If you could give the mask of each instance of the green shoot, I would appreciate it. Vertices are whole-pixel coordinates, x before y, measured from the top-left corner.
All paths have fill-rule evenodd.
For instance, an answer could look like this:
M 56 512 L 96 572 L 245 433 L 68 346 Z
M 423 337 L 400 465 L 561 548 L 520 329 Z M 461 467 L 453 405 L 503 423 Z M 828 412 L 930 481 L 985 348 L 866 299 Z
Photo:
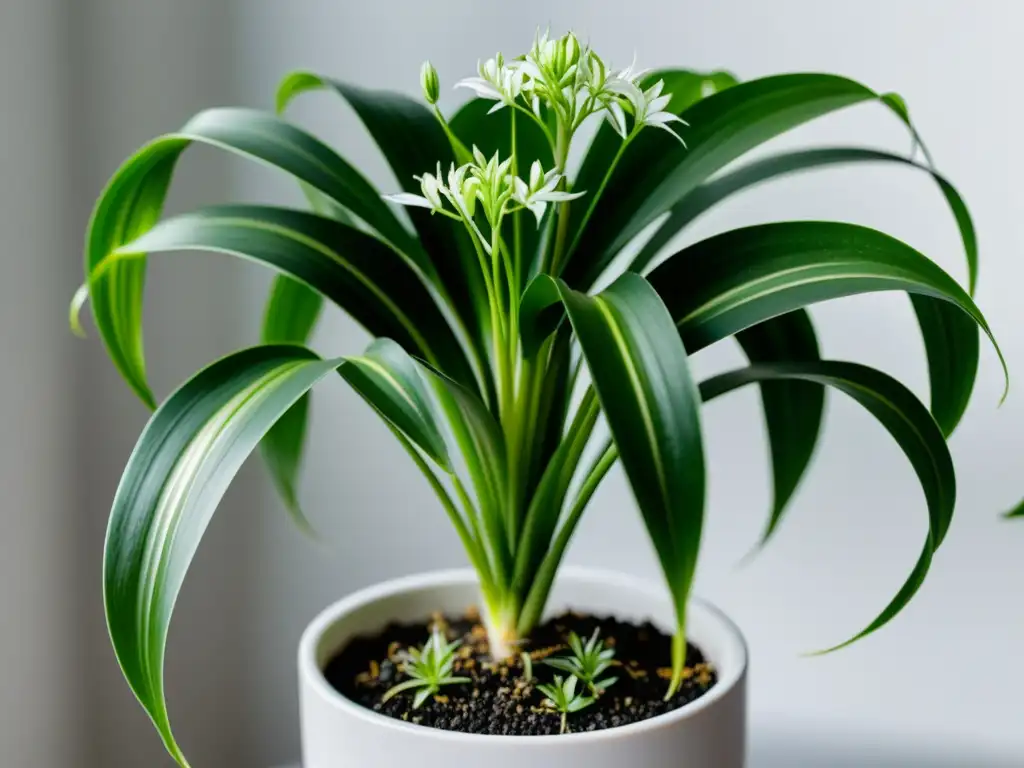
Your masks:
M 564 680 L 560 675 L 555 675 L 553 684 L 538 684 L 538 689 L 547 697 L 544 702 L 545 706 L 561 713 L 561 734 L 567 733 L 569 729 L 567 719 L 569 714 L 575 713 L 591 705 L 596 701 L 596 697 L 589 697 L 577 692 L 578 678 L 573 675 Z
M 469 677 L 452 676 L 455 659 L 455 653 L 462 641 L 447 642 L 442 633 L 435 628 L 431 636 L 421 649 L 410 649 L 406 652 L 405 671 L 410 679 L 396 685 L 387 691 L 382 698 L 382 703 L 407 690 L 418 689 L 413 701 L 413 709 L 419 709 L 429 696 L 437 694 L 444 685 L 458 684 L 471 682 Z
M 616 682 L 618 677 L 608 677 L 599 679 L 614 663 L 615 651 L 598 638 L 600 629 L 596 629 L 585 645 L 575 632 L 570 633 L 569 644 L 572 655 L 567 657 L 556 657 L 545 659 L 543 663 L 556 669 L 566 672 L 584 682 L 593 694 L 597 696 Z

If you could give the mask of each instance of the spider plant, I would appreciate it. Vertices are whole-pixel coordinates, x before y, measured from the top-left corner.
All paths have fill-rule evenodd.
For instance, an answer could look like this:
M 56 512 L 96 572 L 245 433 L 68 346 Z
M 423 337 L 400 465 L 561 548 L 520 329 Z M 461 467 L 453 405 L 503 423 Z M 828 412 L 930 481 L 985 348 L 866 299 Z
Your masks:
M 462 643 L 458 641 L 448 642 L 440 630 L 435 627 L 429 639 L 420 649 L 412 648 L 405 653 L 404 669 L 409 679 L 390 688 L 381 699 L 382 703 L 405 691 L 418 689 L 413 700 L 413 708 L 418 709 L 430 695 L 439 693 L 442 686 L 472 682 L 470 678 L 452 675 L 455 662 L 455 653 Z
M 933 165 L 900 97 L 831 74 L 785 74 L 740 83 L 726 72 L 616 70 L 570 35 L 538 38 L 524 57 L 490 59 L 464 84 L 476 96 L 449 117 L 438 109 L 439 77 L 429 64 L 421 72 L 425 101 L 361 88 L 307 71 L 287 76 L 277 94 L 277 114 L 247 109 L 211 109 L 143 147 L 116 172 L 94 209 L 85 246 L 86 283 L 72 302 L 72 326 L 87 299 L 108 355 L 134 392 L 155 410 L 125 470 L 110 516 L 104 567 L 105 608 L 113 646 L 125 675 L 173 756 L 184 766 L 164 701 L 163 660 L 170 616 L 190 561 L 228 483 L 258 445 L 289 512 L 302 523 L 297 487 L 312 386 L 336 372 L 376 411 L 432 487 L 478 575 L 492 654 L 513 656 L 539 620 L 567 546 L 597 487 L 620 460 L 657 553 L 676 612 L 671 697 L 684 673 L 687 607 L 706 512 L 702 404 L 747 385 L 759 386 L 768 432 L 775 493 L 763 539 L 775 532 L 814 452 L 828 388 L 851 396 L 881 423 L 906 454 L 923 487 L 929 519 L 919 558 L 897 594 L 854 640 L 890 622 L 919 589 L 950 525 L 955 499 L 954 469 L 947 444 L 971 397 L 979 355 L 979 329 L 992 335 L 972 296 L 978 271 L 975 229 L 961 196 Z M 938 185 L 959 229 L 967 262 L 967 289 L 913 247 L 878 231 L 839 222 L 791 221 L 734 229 L 665 255 L 674 237 L 705 211 L 747 187 L 800 171 L 869 162 L 921 171 Z M 260 344 L 232 354 L 199 372 L 159 405 L 147 381 L 142 338 L 143 283 L 148 255 L 187 250 L 222 253 L 269 266 L 278 273 L 268 300 Z M 822 359 L 807 304 L 875 290 L 908 293 L 923 337 L 930 377 L 930 408 L 886 373 L 851 362 Z M 162 207 L 179 157 L 193 144 L 207 144 L 279 169 L 302 185 L 310 209 L 224 204 L 162 219 Z M 749 151 L 796 126 L 854 105 L 879 105 L 907 128 L 916 145 L 910 156 L 851 146 L 785 151 L 724 170 Z M 371 134 L 402 188 L 390 201 L 338 152 L 280 116 L 295 97 L 319 89 L 347 101 Z M 362 354 L 324 360 L 306 346 L 325 300 L 338 305 L 377 338 Z M 750 365 L 697 383 L 689 357 L 726 339 L 736 339 Z
M 568 641 L 571 655 L 548 658 L 544 660 L 544 664 L 568 673 L 585 683 L 595 696 L 617 682 L 617 677 L 606 677 L 598 680 L 614 663 L 615 649 L 605 646 L 604 642 L 599 640 L 599 628 L 595 630 L 585 644 L 575 632 L 571 632 Z
M 578 712 L 594 703 L 597 698 L 585 696 L 582 692 L 577 692 L 578 679 L 573 675 L 564 680 L 560 675 L 555 675 L 553 683 L 549 684 L 541 684 L 537 686 L 538 690 L 545 695 L 544 705 L 551 709 L 561 713 L 561 727 L 560 732 L 563 734 L 568 732 L 568 715 Z

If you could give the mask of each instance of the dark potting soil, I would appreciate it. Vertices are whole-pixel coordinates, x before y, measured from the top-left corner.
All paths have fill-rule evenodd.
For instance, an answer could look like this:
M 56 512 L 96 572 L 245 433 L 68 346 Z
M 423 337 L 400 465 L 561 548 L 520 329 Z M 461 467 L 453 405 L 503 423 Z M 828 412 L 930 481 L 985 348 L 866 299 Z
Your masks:
M 671 675 L 671 638 L 649 623 L 638 625 L 617 620 L 569 613 L 548 621 L 533 632 L 529 645 L 524 647 L 533 660 L 533 679 L 526 682 L 522 661 L 517 658 L 495 665 L 489 657 L 486 633 L 475 611 L 457 619 L 435 616 L 429 625 L 391 624 L 378 635 L 356 638 L 328 663 L 324 677 L 345 697 L 374 711 L 407 722 L 446 730 L 493 735 L 541 735 L 561 733 L 561 714 L 543 705 L 545 697 L 536 687 L 538 683 L 551 683 L 555 674 L 566 674 L 542 663 L 547 656 L 568 656 L 567 638 L 572 630 L 585 640 L 599 627 L 600 638 L 616 650 L 615 665 L 603 676 L 615 676 L 619 680 L 600 695 L 594 704 L 567 717 L 570 732 L 594 731 L 638 722 L 676 709 L 699 698 L 717 682 L 717 674 L 694 645 L 688 645 L 684 683 L 671 701 L 664 701 Z M 429 697 L 418 710 L 412 707 L 415 690 L 399 694 L 382 704 L 380 699 L 394 685 L 408 679 L 403 670 L 401 652 L 411 647 L 421 648 L 435 623 L 442 628 L 449 640 L 462 639 L 453 675 L 472 678 L 470 683 L 443 686 L 439 694 Z

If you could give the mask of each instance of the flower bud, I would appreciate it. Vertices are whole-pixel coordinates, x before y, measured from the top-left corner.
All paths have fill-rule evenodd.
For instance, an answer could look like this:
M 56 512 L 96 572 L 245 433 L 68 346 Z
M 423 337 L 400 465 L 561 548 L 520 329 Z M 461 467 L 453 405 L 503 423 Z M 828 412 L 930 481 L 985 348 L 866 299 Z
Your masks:
M 561 56 L 564 62 L 565 70 L 578 63 L 581 51 L 579 43 L 574 33 L 570 32 L 560 40 Z
M 427 102 L 432 105 L 436 104 L 439 98 L 439 93 L 440 87 L 438 74 L 435 68 L 429 61 L 425 61 L 422 66 L 420 76 L 422 91 Z

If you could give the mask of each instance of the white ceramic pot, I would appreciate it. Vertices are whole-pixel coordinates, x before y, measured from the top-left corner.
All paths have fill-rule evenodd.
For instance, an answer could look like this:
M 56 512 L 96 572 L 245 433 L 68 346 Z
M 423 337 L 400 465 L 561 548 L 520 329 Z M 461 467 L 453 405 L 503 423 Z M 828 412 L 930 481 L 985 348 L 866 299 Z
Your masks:
M 341 696 L 321 674 L 328 660 L 354 636 L 378 631 L 390 621 L 426 621 L 433 612 L 460 613 L 478 601 L 475 575 L 469 570 L 438 572 L 396 580 L 365 589 L 329 607 L 314 620 L 303 635 L 298 652 L 303 768 L 451 768 L 465 764 L 492 768 L 743 768 L 745 761 L 747 651 L 739 629 L 712 605 L 696 600 L 691 603 L 688 620 L 690 638 L 716 668 L 719 682 L 698 700 L 667 714 L 618 728 L 567 735 L 519 737 L 463 734 L 409 724 L 375 713 Z M 668 632 L 672 626 L 672 611 L 665 590 L 617 574 L 565 567 L 555 585 L 549 605 L 551 615 L 572 609 L 636 621 L 649 619 Z

